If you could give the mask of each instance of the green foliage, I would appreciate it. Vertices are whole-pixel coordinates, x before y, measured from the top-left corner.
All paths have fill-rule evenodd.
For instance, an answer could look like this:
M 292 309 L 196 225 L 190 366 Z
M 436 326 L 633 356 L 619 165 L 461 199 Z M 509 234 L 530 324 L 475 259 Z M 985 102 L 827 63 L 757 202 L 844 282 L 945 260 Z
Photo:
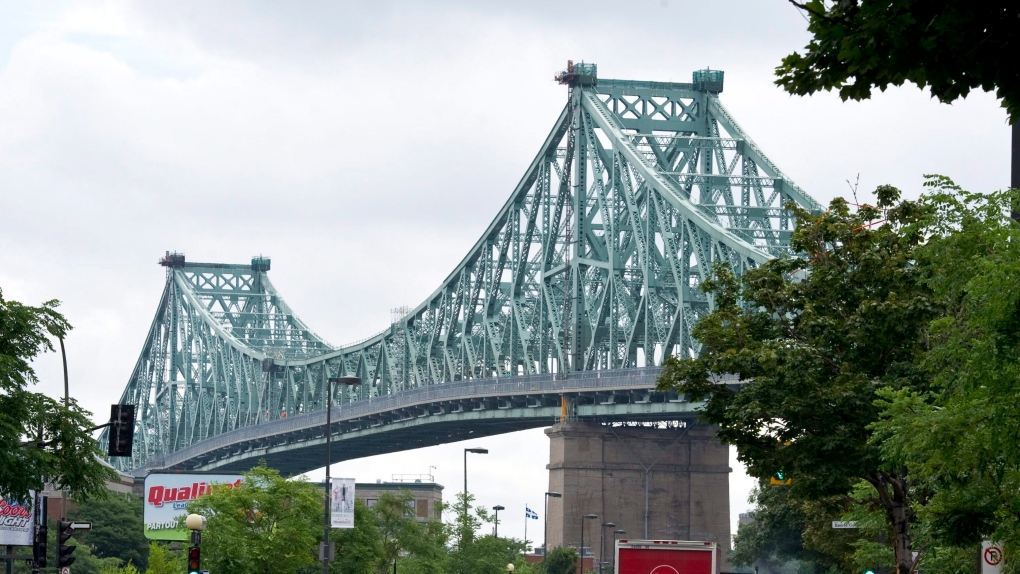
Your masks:
M 118 567 L 107 565 L 102 567 L 99 574 L 139 574 L 139 570 L 133 564 L 129 563 L 122 567 Z
M 288 480 L 280 476 L 278 472 L 261 465 L 245 473 L 242 485 L 233 488 L 221 487 L 189 503 L 188 511 L 206 516 L 208 523 L 203 535 L 202 550 L 202 567 L 218 574 L 278 574 L 295 573 L 316 563 L 318 543 L 321 539 L 324 502 L 321 491 L 314 485 L 300 478 Z
M 144 574 L 184 574 L 186 570 L 186 559 L 183 553 L 179 552 L 172 552 L 167 547 L 155 542 L 149 544 L 148 561 L 148 567 Z
M 65 486 L 76 500 L 104 496 L 106 492 L 104 481 L 115 477 L 115 472 L 95 458 L 100 453 L 92 436 L 86 431 L 93 426 L 90 413 L 80 407 L 73 398 L 66 405 L 44 395 L 27 391 L 28 386 L 37 382 L 37 376 L 31 364 L 41 353 L 54 350 L 51 337 L 63 338 L 72 327 L 56 309 L 60 302 L 52 300 L 35 307 L 4 299 L 0 290 L 0 493 L 19 499 L 27 499 L 30 491 L 42 488 L 41 476 Z
M 143 570 L 148 566 L 149 541 L 144 537 L 142 520 L 143 506 L 141 498 L 131 495 L 115 493 L 102 500 L 76 503 L 77 508 L 69 512 L 70 519 L 92 522 L 93 528 L 75 535 L 83 544 L 88 545 L 96 556 L 118 558 Z
M 374 574 L 381 566 L 385 568 L 383 540 L 375 514 L 362 500 L 356 498 L 354 510 L 354 528 L 346 529 L 332 529 L 330 537 L 335 546 L 335 560 L 330 563 L 330 572 L 334 574 Z
M 823 217 L 802 213 L 791 243 L 803 256 L 768 263 L 738 278 L 723 267 L 704 287 L 713 295 L 716 309 L 696 326 L 694 336 L 704 345 L 699 359 L 667 359 L 660 383 L 694 399 L 707 398 L 704 418 L 719 426 L 719 436 L 734 445 L 752 475 L 765 478 L 782 468 L 793 481 L 784 488 L 789 500 L 758 494 L 760 524 L 737 533 L 737 557 L 740 562 L 812 551 L 835 560 L 821 564 L 844 571 L 880 567 L 952 573 L 973 571 L 976 546 L 983 537 L 1002 541 L 1008 552 L 1020 550 L 1020 349 L 1020 228 L 1010 218 L 1010 208 L 1020 200 L 1020 190 L 983 195 L 966 192 L 944 177 L 927 176 L 928 192 L 917 202 L 896 203 L 898 192 L 886 186 L 877 190 L 878 208 L 862 206 L 854 212 L 845 201 L 835 200 Z M 839 540 L 824 524 L 836 518 L 858 522 L 857 538 Z M 736 373 L 746 384 L 736 392 L 715 384 L 716 373 Z M 919 551 L 918 564 L 911 560 L 910 550 Z
M 874 486 L 870 501 L 886 510 L 901 571 L 911 570 L 910 525 L 914 520 L 913 497 L 902 460 L 889 457 L 871 438 L 871 425 L 879 419 L 878 388 L 928 392 L 932 381 L 920 364 L 927 346 L 929 322 L 939 315 L 935 299 L 913 262 L 920 237 L 916 226 L 925 211 L 914 202 L 897 203 L 899 190 L 885 185 L 876 190 L 878 205 L 854 208 L 842 198 L 834 200 L 825 214 L 815 215 L 791 205 L 799 220 L 790 245 L 800 256 L 770 261 L 737 277 L 723 264 L 702 287 L 712 296 L 715 309 L 696 324 L 692 334 L 703 345 L 698 358 L 667 358 L 659 382 L 659 389 L 674 389 L 692 400 L 707 399 L 702 418 L 717 426 L 720 439 L 735 446 L 750 475 L 765 479 L 781 469 L 791 478 L 790 495 L 800 500 L 816 500 L 848 496 L 856 482 L 863 480 Z M 737 392 L 717 383 L 717 373 L 736 374 L 745 384 Z
M 539 570 L 540 574 L 572 574 L 577 571 L 580 561 L 580 557 L 578 553 L 574 548 L 561 547 L 557 547 L 550 550 L 544 557 L 540 564 Z
M 525 546 L 524 542 L 516 539 L 485 535 L 477 538 L 468 546 L 453 553 L 451 557 L 451 574 L 506 574 L 507 570 L 506 566 L 510 563 L 515 563 L 515 574 L 520 567 L 522 573 L 526 572 L 527 564 L 523 557 Z
M 379 570 L 380 574 L 385 574 L 387 566 L 400 556 L 405 556 L 408 567 L 425 574 L 441 571 L 446 552 L 445 546 L 449 536 L 448 530 L 438 521 L 419 522 L 409 510 L 414 502 L 413 493 L 403 490 L 398 493 L 382 493 L 373 509 L 375 512 L 383 540 L 384 554 L 384 561 Z
M 801 5 L 807 12 L 812 39 L 803 52 L 786 56 L 776 71 L 779 85 L 792 94 L 802 95 L 837 89 L 842 99 L 870 99 L 874 86 L 883 91 L 890 85 L 899 86 L 906 82 L 929 88 L 933 96 L 946 103 L 966 96 L 972 89 L 995 90 L 1014 123 L 1020 120 L 1020 81 L 1016 74 L 1018 33 L 1016 24 L 1020 15 L 1020 5 L 1007 0 L 972 2 L 961 0 L 892 0 L 881 2 L 858 0 L 810 0 Z
M 507 564 L 515 563 L 515 572 L 522 574 L 529 574 L 530 568 L 523 556 L 527 546 L 524 541 L 510 538 L 489 536 L 478 536 L 477 531 L 483 524 L 492 523 L 495 518 L 488 513 L 487 508 L 481 506 L 471 509 L 474 498 L 470 493 L 460 493 L 453 508 L 455 521 L 453 527 L 454 549 L 449 553 L 448 570 L 451 574 L 505 574 Z
M 1020 291 L 1016 288 L 1020 270 L 1020 228 L 1008 218 L 1010 207 L 1020 196 L 1016 190 L 984 195 L 965 192 L 946 178 L 931 176 L 927 184 L 932 191 L 926 201 L 930 214 L 921 229 L 929 239 L 916 255 L 922 282 L 930 288 L 945 311 L 931 326 L 930 347 L 923 364 L 935 383 L 929 393 L 908 389 L 881 391 L 878 404 L 882 410 L 882 418 L 871 426 L 886 458 L 900 458 L 908 463 L 916 481 L 933 492 L 920 514 L 927 526 L 926 535 L 943 545 L 974 548 L 983 537 L 1002 541 L 1008 549 L 1020 547 L 1020 446 L 1016 439 L 1020 430 Z M 942 564 L 950 554 L 944 551 L 937 557 Z

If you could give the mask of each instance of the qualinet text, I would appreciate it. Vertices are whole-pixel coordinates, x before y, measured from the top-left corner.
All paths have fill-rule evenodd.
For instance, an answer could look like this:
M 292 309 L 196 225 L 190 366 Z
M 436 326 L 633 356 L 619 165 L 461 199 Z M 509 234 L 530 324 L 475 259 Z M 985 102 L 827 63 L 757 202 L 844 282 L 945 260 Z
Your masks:
M 212 490 L 221 487 L 226 487 L 231 488 L 240 486 L 242 479 L 239 479 L 233 483 L 226 483 L 220 484 L 216 483 L 210 484 L 203 482 L 194 483 L 190 486 L 170 488 L 159 486 L 153 486 L 149 488 L 146 501 L 156 507 L 161 507 L 164 503 L 171 502 L 185 502 L 196 498 L 203 495 Z

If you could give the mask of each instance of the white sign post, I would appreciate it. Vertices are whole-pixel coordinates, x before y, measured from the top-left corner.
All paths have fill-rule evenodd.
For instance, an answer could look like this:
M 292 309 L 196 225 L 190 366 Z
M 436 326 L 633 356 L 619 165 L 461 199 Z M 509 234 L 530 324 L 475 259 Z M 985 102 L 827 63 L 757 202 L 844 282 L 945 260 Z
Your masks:
M 1000 544 L 986 540 L 982 542 L 981 555 L 981 574 L 1001 574 L 1004 560 L 1004 555 Z
M 331 528 L 354 528 L 354 515 L 355 479 L 351 478 L 331 478 L 330 493 L 331 519 Z

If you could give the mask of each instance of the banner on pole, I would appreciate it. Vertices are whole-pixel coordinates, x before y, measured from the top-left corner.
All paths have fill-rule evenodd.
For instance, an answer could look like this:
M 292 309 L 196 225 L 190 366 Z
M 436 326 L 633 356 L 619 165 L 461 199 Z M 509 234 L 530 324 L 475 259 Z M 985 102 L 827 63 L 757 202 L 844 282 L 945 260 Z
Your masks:
M 35 492 L 32 492 L 29 501 L 18 502 L 6 497 L 0 498 L 0 545 L 23 546 L 32 546 L 35 530 L 34 510 Z
M 330 491 L 331 519 L 331 528 L 354 528 L 354 513 L 355 479 L 351 478 L 331 478 Z

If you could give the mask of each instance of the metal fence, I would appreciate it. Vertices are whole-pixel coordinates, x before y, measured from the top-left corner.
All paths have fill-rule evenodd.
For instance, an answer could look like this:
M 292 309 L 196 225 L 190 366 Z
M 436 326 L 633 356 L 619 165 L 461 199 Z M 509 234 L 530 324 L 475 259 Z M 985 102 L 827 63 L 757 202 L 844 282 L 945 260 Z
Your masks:
M 473 379 L 426 386 L 399 392 L 388 396 L 374 397 L 336 406 L 332 413 L 332 422 L 341 422 L 431 403 L 441 400 L 481 399 L 505 396 L 570 392 L 633 390 L 654 390 L 661 367 L 576 372 L 565 377 L 558 374 Z M 323 409 L 230 431 L 202 441 L 163 457 L 150 459 L 146 465 L 138 470 L 142 472 L 150 468 L 166 468 L 207 452 L 267 436 L 304 431 L 325 426 L 326 414 Z M 721 381 L 736 381 L 734 376 L 721 377 Z

